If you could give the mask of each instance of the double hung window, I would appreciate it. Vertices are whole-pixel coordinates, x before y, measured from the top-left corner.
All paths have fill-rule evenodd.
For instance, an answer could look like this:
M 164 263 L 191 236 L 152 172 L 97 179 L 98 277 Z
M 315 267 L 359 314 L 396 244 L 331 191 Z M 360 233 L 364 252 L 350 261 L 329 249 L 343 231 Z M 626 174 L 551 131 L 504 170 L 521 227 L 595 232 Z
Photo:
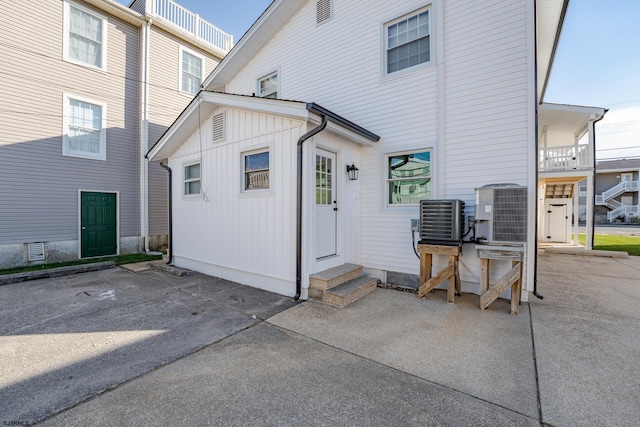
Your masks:
M 430 16 L 430 10 L 427 8 L 412 13 L 390 22 L 385 25 L 386 69 L 386 74 L 390 74 L 420 64 L 429 62 L 431 57 Z
M 69 2 L 64 3 L 65 10 L 64 55 L 64 59 L 68 61 L 104 70 L 106 70 L 106 19 L 94 13 L 89 9 L 79 6 Z
M 64 128 L 63 141 L 63 155 L 96 159 L 102 160 L 106 160 L 106 108 L 105 104 L 67 95 L 64 95 L 63 116 L 63 124 Z
M 187 94 L 193 95 L 197 94 L 200 89 L 203 77 L 204 57 L 197 54 L 195 52 L 189 51 L 181 47 L 180 50 L 180 62 L 181 66 L 180 71 L 180 91 Z
M 267 150 L 248 153 L 243 154 L 243 187 L 244 191 L 261 190 L 266 190 L 270 188 L 270 172 L 269 151 Z
M 184 170 L 184 195 L 187 196 L 192 195 L 196 195 L 200 194 L 201 188 L 201 167 L 200 163 L 194 163 L 196 164 L 185 165 Z

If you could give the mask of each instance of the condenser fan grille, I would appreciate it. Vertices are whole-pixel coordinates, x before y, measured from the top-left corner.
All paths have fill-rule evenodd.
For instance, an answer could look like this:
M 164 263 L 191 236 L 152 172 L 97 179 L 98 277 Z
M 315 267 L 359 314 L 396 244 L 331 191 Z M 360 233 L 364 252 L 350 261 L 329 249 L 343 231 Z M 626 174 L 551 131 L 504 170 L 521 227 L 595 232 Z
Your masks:
M 527 188 L 506 188 L 502 189 L 498 188 L 494 189 L 494 197 L 493 214 L 494 218 L 493 225 L 493 238 L 495 241 L 516 242 L 525 242 L 527 235 Z

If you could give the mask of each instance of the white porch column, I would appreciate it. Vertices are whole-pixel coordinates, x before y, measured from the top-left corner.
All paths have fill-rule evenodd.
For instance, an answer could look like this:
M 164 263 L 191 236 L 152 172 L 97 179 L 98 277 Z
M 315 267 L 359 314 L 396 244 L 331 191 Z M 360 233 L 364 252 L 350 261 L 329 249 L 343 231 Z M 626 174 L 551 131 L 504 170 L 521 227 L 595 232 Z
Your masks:
M 573 186 L 573 218 L 572 241 L 572 245 L 579 245 L 578 233 L 579 225 L 579 182 L 575 182 Z

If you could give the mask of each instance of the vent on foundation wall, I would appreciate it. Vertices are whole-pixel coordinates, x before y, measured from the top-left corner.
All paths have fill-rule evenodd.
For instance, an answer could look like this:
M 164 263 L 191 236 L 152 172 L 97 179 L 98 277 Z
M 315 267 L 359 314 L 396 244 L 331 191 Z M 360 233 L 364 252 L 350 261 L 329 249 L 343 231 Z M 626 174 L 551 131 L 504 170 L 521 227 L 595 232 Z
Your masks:
M 331 0 L 318 0 L 316 4 L 317 8 L 317 24 L 323 23 L 331 19 L 332 13 Z
M 28 261 L 38 261 L 45 260 L 45 252 L 44 243 L 30 243 L 27 245 L 28 251 Z
M 224 112 L 213 115 L 213 143 L 219 143 L 225 141 L 225 113 Z

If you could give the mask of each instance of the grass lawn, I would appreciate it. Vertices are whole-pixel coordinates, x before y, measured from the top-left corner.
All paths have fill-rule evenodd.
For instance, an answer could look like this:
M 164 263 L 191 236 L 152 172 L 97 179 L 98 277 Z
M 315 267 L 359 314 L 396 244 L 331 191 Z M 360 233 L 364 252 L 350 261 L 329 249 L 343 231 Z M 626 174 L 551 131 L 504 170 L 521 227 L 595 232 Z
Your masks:
M 113 261 L 117 265 L 127 264 L 147 261 L 158 260 L 162 258 L 162 255 L 132 254 L 125 255 L 115 256 L 100 258 L 96 258 L 55 263 L 43 264 L 12 268 L 0 270 L 0 275 L 19 273 L 23 272 L 44 270 L 54 268 L 66 266 L 86 264 L 108 261 Z
M 629 253 L 629 255 L 640 256 L 640 236 L 631 236 L 609 235 L 595 234 L 594 249 L 598 250 L 621 251 Z M 579 234 L 579 243 L 584 245 L 586 241 L 586 234 Z

